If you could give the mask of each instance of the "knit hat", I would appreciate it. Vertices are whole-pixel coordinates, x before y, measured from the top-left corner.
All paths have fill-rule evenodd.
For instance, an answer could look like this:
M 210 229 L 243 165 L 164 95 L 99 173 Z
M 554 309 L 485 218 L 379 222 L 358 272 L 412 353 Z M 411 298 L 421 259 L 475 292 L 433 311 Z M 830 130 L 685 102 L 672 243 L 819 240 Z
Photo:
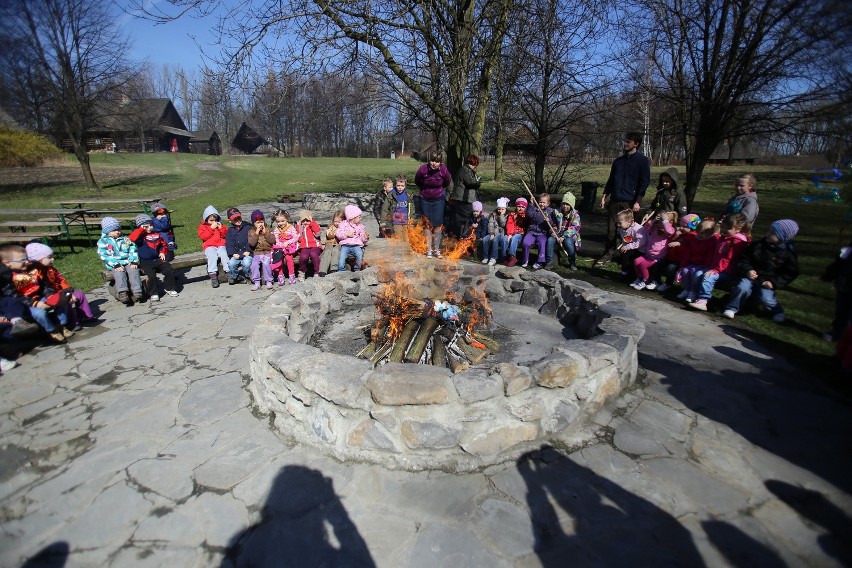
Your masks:
M 237 208 L 233 207 L 227 210 L 226 215 L 229 221 L 234 222 L 238 218 L 242 218 L 241 212 Z
M 698 226 L 702 220 L 697 214 L 691 213 L 692 214 L 687 214 L 681 217 L 679 221 L 680 226 L 686 228 L 693 230 L 696 230 Z
M 353 219 L 358 216 L 362 215 L 362 210 L 355 205 L 350 204 L 345 207 L 344 211 L 345 219 L 348 221 Z
M 563 205 L 564 203 L 568 203 L 571 207 L 572 209 L 575 208 L 576 198 L 574 194 L 570 192 L 568 192 L 563 195 L 562 201 Z
M 515 200 L 515 205 L 516 207 L 521 206 L 525 208 L 528 206 L 528 202 L 525 198 L 521 197 L 520 197 Z
M 153 221 L 151 217 L 145 214 L 140 214 L 135 217 L 135 226 L 140 227 L 146 224 L 153 224 Z
M 793 239 L 798 232 L 799 228 L 796 222 L 791 219 L 781 219 L 773 222 L 770 227 L 770 230 L 776 234 L 780 238 L 782 242 L 787 242 Z
M 483 204 L 479 201 L 474 201 L 472 204 L 472 210 L 482 212 L 483 208 Z
M 103 233 L 107 233 L 121 229 L 121 223 L 116 218 L 112 217 L 104 217 L 101 221 L 101 225 Z
M 497 207 L 500 208 L 507 208 L 509 203 L 509 199 L 505 197 L 502 197 L 497 199 Z
M 257 210 L 252 211 L 250 218 L 252 223 L 253 224 L 258 221 L 263 221 L 265 222 L 264 214 L 259 209 L 255 209 Z
M 155 215 L 161 214 L 165 214 L 169 212 L 165 205 L 159 202 L 154 202 L 150 207 L 150 211 Z
M 309 210 L 304 209 L 299 211 L 298 215 L 298 219 L 301 223 L 302 220 L 308 220 L 313 221 L 312 214 Z
M 53 250 L 48 246 L 41 243 L 34 242 L 26 245 L 26 252 L 28 260 L 33 261 L 38 261 L 54 254 Z

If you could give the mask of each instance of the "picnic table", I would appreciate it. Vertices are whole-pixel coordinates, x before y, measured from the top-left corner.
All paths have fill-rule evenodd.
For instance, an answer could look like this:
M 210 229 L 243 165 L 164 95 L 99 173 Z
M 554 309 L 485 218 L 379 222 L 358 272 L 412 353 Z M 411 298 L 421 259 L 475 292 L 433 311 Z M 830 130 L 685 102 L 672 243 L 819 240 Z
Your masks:
M 71 251 L 74 252 L 69 226 L 76 224 L 83 226 L 87 233 L 85 217 L 87 210 L 83 208 L 60 208 L 56 209 L 0 209 L 0 217 L 14 216 L 16 219 L 0 221 L 0 228 L 9 229 L 0 233 L 0 242 L 27 242 L 33 240 L 40 240 L 44 242 L 64 237 Z M 48 231 L 50 227 L 58 228 L 56 231 Z M 32 228 L 41 229 L 36 231 L 28 231 Z M 32 219 L 28 217 L 45 217 L 37 219 Z
M 90 227 L 95 228 L 98 235 L 100 229 L 97 225 L 105 217 L 110 216 L 122 221 L 133 221 L 138 213 L 150 214 L 150 205 L 161 200 L 161 197 L 112 198 L 96 198 L 81 197 L 77 198 L 70 198 L 62 201 L 54 202 L 65 208 L 83 209 L 85 211 L 82 222 L 91 247 L 92 241 Z

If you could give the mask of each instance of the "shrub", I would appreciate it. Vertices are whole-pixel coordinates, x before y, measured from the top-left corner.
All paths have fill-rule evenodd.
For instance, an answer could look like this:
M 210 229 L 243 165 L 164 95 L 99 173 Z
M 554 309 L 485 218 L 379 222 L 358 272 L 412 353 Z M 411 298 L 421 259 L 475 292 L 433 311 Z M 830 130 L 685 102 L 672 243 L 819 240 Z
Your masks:
M 62 156 L 62 151 L 40 134 L 0 127 L 0 167 L 33 167 L 41 165 L 48 159 Z

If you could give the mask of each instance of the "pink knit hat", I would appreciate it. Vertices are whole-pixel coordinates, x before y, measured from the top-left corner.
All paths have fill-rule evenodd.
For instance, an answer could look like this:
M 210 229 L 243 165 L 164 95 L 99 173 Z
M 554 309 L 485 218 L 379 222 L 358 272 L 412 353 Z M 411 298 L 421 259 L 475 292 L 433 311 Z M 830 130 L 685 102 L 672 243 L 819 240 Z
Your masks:
M 350 204 L 345 207 L 344 211 L 345 219 L 348 221 L 353 219 L 358 216 L 362 215 L 362 210 L 358 206 Z
M 522 206 L 525 208 L 529 207 L 528 206 L 528 200 L 522 197 L 520 197 L 515 200 L 515 207 Z

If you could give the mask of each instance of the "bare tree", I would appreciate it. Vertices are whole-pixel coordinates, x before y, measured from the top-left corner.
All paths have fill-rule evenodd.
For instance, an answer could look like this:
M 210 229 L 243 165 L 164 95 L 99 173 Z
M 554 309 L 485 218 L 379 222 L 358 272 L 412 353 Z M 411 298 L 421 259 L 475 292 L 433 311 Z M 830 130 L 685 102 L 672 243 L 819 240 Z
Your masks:
M 36 70 L 49 94 L 50 129 L 68 137 L 75 155 L 81 165 L 86 186 L 92 189 L 97 187 L 90 165 L 86 145 L 86 135 L 96 119 L 96 109 L 99 103 L 107 98 L 112 89 L 129 76 L 129 69 L 121 55 L 127 51 L 127 40 L 117 28 L 110 4 L 104 0 L 8 0 L 2 3 L 0 14 L 4 22 L 2 34 L 26 48 L 36 64 Z
M 780 116 L 792 116 L 791 110 L 805 108 L 805 101 L 825 100 L 833 94 L 823 66 L 814 62 L 830 62 L 838 50 L 845 51 L 847 63 L 850 46 L 850 4 L 834 0 L 806 2 L 799 0 L 634 0 L 626 33 L 632 30 L 632 45 L 637 46 L 636 61 L 651 61 L 654 65 L 656 96 L 671 103 L 682 136 L 686 162 L 686 194 L 691 206 L 707 162 L 716 147 L 727 139 L 752 136 L 781 126 L 775 119 Z M 847 91 L 842 97 L 848 105 L 850 95 Z

